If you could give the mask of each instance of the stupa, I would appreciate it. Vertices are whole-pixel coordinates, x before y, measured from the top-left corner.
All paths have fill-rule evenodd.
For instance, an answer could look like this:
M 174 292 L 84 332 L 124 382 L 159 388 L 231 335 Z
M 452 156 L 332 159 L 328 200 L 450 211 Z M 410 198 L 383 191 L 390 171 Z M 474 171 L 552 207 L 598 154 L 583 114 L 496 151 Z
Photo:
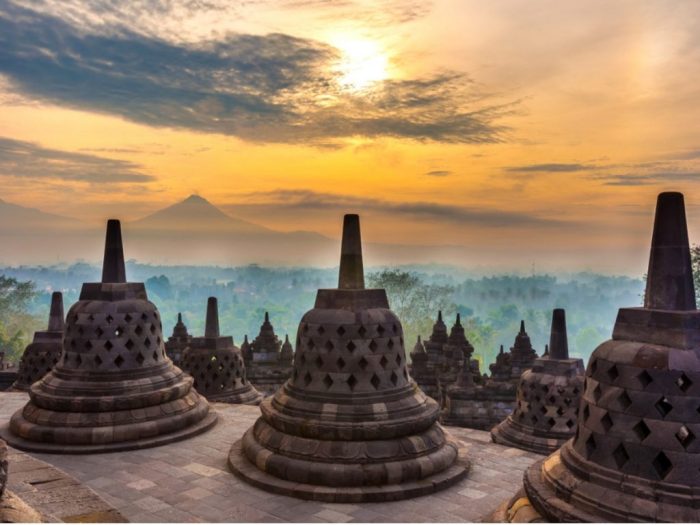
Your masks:
M 447 328 L 443 320 L 442 311 L 439 311 L 437 319 L 433 326 L 433 330 L 427 341 L 421 342 L 421 346 L 422 350 L 425 354 L 425 358 L 419 357 L 419 363 L 415 364 L 412 361 L 411 368 L 411 376 L 422 390 L 426 394 L 440 403 L 442 398 L 439 377 L 443 360 L 443 348 L 448 339 L 448 335 Z M 415 345 L 414 352 L 415 352 L 419 345 Z
M 440 374 L 440 382 L 446 389 L 456 381 L 463 367 L 463 363 L 466 358 L 471 370 L 471 357 L 474 351 L 473 347 L 469 342 L 466 337 L 464 328 L 461 323 L 461 315 L 457 313 L 455 322 L 450 331 L 447 341 L 443 346 L 442 353 L 442 360 Z
M 249 379 L 259 390 L 267 395 L 274 394 L 290 376 L 292 372 L 293 350 L 288 340 L 283 352 L 283 345 L 275 333 L 274 328 L 270 321 L 269 313 L 265 312 L 264 321 L 260 328 L 259 334 L 248 346 L 243 354 Z M 246 336 L 244 344 L 248 341 Z
M 160 316 L 154 304 L 148 301 L 144 284 L 127 282 L 119 220 L 109 220 L 107 226 L 106 244 L 101 283 L 83 283 L 79 301 L 70 308 L 66 319 L 62 357 L 52 371 L 30 387 L 28 403 L 14 414 L 9 423 L 0 430 L 2 437 L 15 448 L 39 452 L 64 453 L 88 453 L 135 449 L 164 444 L 189 437 L 205 431 L 217 421 L 207 402 L 192 387 L 193 379 L 174 366 L 165 354 Z
M 165 351 L 168 356 L 175 365 L 175 366 L 182 367 L 182 357 L 184 352 L 189 346 L 192 338 L 183 322 L 181 313 L 178 313 L 177 322 L 173 329 L 173 333 L 168 339 L 165 344 Z
M 583 389 L 584 375 L 584 367 L 582 359 L 569 359 L 565 315 L 564 309 L 554 309 L 552 317 L 550 343 L 551 353 L 535 360 L 532 368 L 523 373 L 518 387 L 515 411 L 492 430 L 491 435 L 494 442 L 542 454 L 548 454 L 557 449 L 575 434 L 579 403 Z
M 519 382 L 522 373 L 533 366 L 534 361 L 538 356 L 531 344 L 530 338 L 525 329 L 525 322 L 521 320 L 519 333 L 517 334 L 513 345 L 508 353 L 504 353 L 502 345 L 496 361 L 490 365 L 491 378 L 497 381 L 510 381 L 516 384 Z
M 389 308 L 385 289 L 364 289 L 364 280 L 359 219 L 358 215 L 345 215 L 338 289 L 319 290 L 314 308 L 301 317 L 293 375 L 276 394 L 261 403 L 262 416 L 231 449 L 228 462 L 233 471 L 244 480 L 267 491 L 304 498 L 333 502 L 354 502 L 395 500 L 432 493 L 452 484 L 467 475 L 468 463 L 464 451 L 438 423 L 438 405 L 418 388 L 407 372 L 401 322 Z
M 221 336 L 219 327 L 218 302 L 216 297 L 209 297 L 207 304 L 205 331 L 204 337 L 193 337 L 188 348 L 183 355 L 182 361 L 184 370 L 194 378 L 194 388 L 210 401 L 238 404 L 258 405 L 262 397 L 246 377 L 246 369 L 240 350 L 234 344 L 231 336 Z
M 285 334 L 285 340 L 281 347 L 280 354 L 280 362 L 285 364 L 292 365 L 293 361 L 294 353 L 294 349 L 289 339 L 288 334 Z
M 696 309 L 694 288 L 683 196 L 679 193 L 661 193 L 658 198 L 643 307 L 623 308 L 619 310 L 611 340 L 602 343 L 590 357 L 576 435 L 550 456 L 532 465 L 524 475 L 524 487 L 531 503 L 546 519 L 556 521 L 641 521 L 697 522 L 700 518 L 700 346 L 700 313 Z
M 52 296 L 47 330 L 34 332 L 33 342 L 27 346 L 20 360 L 17 379 L 12 386 L 13 390 L 27 391 L 32 384 L 46 375 L 58 362 L 61 356 L 64 325 L 64 314 L 62 292 L 53 292 Z

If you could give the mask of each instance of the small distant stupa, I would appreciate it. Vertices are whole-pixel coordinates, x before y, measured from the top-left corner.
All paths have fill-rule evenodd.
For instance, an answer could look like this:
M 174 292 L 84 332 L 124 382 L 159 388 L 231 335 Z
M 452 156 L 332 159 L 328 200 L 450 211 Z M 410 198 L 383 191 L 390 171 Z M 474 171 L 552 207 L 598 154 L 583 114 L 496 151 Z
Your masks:
M 172 335 L 165 344 L 166 353 L 176 366 L 182 368 L 182 357 L 185 350 L 189 347 L 192 337 L 188 332 L 187 328 L 182 320 L 182 314 L 178 313 L 177 323 L 174 326 Z
M 249 344 L 246 336 L 241 350 L 245 361 L 249 380 L 262 392 L 266 395 L 274 394 L 291 375 L 294 351 L 287 337 L 284 345 L 278 338 L 270 321 L 269 313 L 265 312 L 264 320 L 258 336 Z

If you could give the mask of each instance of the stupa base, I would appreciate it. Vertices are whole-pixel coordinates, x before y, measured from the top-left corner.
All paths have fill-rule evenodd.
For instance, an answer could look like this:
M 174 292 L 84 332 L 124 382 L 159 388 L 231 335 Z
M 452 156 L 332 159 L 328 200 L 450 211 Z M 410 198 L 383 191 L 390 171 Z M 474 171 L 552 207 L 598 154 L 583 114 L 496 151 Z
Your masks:
M 237 477 L 258 488 L 271 492 L 307 500 L 313 500 L 332 503 L 353 503 L 394 501 L 431 494 L 449 487 L 465 478 L 469 471 L 470 465 L 465 448 L 458 448 L 458 459 L 447 469 L 421 480 L 380 486 L 330 487 L 290 481 L 275 477 L 261 470 L 247 459 L 243 452 L 242 438 L 233 444 L 229 454 L 228 463 L 231 470 Z
M 568 436 L 561 438 L 548 438 L 521 431 L 512 421 L 510 416 L 492 429 L 490 433 L 493 442 L 498 444 L 544 455 L 549 455 L 561 447 L 561 446 L 572 437 Z
M 528 498 L 534 507 L 545 519 L 555 522 L 698 522 L 700 518 L 700 499 L 696 490 L 688 486 L 651 481 L 633 476 L 627 476 L 584 462 L 567 444 L 549 457 L 535 463 L 526 470 L 523 481 Z
M 135 450 L 154 447 L 168 444 L 196 436 L 205 432 L 214 426 L 218 420 L 218 414 L 210 409 L 206 416 L 199 421 L 186 427 L 173 432 L 151 437 L 137 438 L 132 440 L 109 443 L 82 445 L 73 445 L 61 443 L 31 441 L 18 436 L 11 432 L 7 423 L 0 427 L 0 438 L 4 439 L 10 446 L 23 451 L 31 452 L 61 454 L 93 454 Z
M 239 404 L 257 406 L 265 397 L 253 388 L 250 391 L 242 393 L 237 393 L 219 396 L 213 395 L 208 396 L 207 399 L 209 402 L 213 402 L 229 404 Z

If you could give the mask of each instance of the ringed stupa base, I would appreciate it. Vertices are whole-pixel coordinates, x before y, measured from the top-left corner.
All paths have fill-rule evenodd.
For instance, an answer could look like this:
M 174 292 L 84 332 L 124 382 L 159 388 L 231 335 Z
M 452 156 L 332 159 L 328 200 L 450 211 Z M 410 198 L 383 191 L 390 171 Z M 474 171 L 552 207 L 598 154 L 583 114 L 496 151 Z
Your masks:
M 261 469 L 267 467 L 269 461 L 275 462 L 280 459 L 291 463 L 289 459 L 260 448 L 258 465 L 251 463 L 246 456 L 244 450 L 253 440 L 250 428 L 244 436 L 233 444 L 228 459 L 229 468 L 239 478 L 262 490 L 307 500 L 313 500 L 332 503 L 357 503 L 394 501 L 427 495 L 446 489 L 465 478 L 471 466 L 465 450 L 452 440 L 444 446 L 454 448 L 457 458 L 448 468 L 436 474 L 430 475 L 432 463 L 430 457 L 414 460 L 413 466 L 402 462 L 385 463 L 390 483 L 382 485 L 342 486 L 331 486 L 291 481 L 274 476 Z M 309 477 L 316 478 L 319 473 L 326 472 L 330 474 L 349 468 L 362 470 L 364 465 L 331 464 L 298 460 L 290 467 L 307 470 Z M 425 479 L 400 482 L 403 468 L 424 470 L 429 477 Z
M 551 453 L 562 445 L 562 441 L 558 439 L 532 435 L 530 427 L 524 427 L 515 421 L 506 419 L 507 423 L 501 422 L 492 432 L 492 442 L 508 447 L 524 449 L 538 454 L 547 455 Z

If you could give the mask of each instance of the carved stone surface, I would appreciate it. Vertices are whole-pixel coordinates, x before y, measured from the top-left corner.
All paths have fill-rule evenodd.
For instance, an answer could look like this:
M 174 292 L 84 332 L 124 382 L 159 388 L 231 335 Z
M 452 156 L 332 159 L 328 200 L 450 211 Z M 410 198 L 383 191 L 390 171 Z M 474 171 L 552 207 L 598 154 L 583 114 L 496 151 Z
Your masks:
M 584 368 L 582 359 L 569 359 L 564 309 L 555 309 L 553 313 L 549 348 L 553 350 L 548 356 L 536 359 L 532 368 L 523 373 L 517 391 L 517 400 L 514 412 L 492 430 L 491 435 L 494 442 L 542 454 L 548 454 L 557 449 L 575 434 L 579 403 L 583 389 Z
M 250 382 L 258 389 L 266 395 L 272 395 L 279 389 L 290 376 L 292 372 L 292 364 L 294 353 L 293 348 L 287 337 L 284 345 L 274 333 L 274 328 L 270 321 L 267 311 L 262 325 L 261 325 L 259 334 L 250 344 L 245 336 L 244 343 L 241 349 Z
M 33 342 L 27 346 L 20 360 L 17 379 L 11 387 L 16 390 L 27 391 L 32 384 L 45 376 L 58 362 L 61 356 L 64 327 L 63 301 L 61 292 L 53 292 L 47 330 L 34 332 Z
M 277 393 L 261 403 L 262 416 L 232 449 L 229 458 L 230 467 L 241 478 L 266 490 L 308 499 L 339 502 L 380 501 L 400 499 L 430 493 L 450 485 L 466 475 L 468 464 L 455 441 L 437 423 L 438 405 L 418 388 L 407 373 L 401 322 L 389 308 L 385 290 L 364 288 L 358 215 L 347 215 L 345 219 L 338 289 L 319 290 L 314 308 L 303 316 L 299 327 L 293 375 Z
M 188 332 L 186 327 L 183 322 L 181 313 L 178 313 L 178 320 L 173 329 L 173 332 L 170 338 L 166 341 L 165 346 L 166 355 L 170 358 L 174 365 L 178 367 L 182 367 L 182 357 L 185 350 L 189 347 L 192 337 Z
M 8 473 L 7 448 L 6 442 L 0 439 L 0 499 L 3 495 L 7 483 Z
M 183 353 L 183 369 L 194 378 L 194 388 L 201 394 L 211 401 L 240 404 L 258 404 L 262 398 L 261 394 L 255 389 L 246 376 L 246 368 L 240 350 L 234 346 L 232 336 L 221 336 L 219 332 L 218 313 L 218 303 L 216 297 L 209 297 L 207 305 L 206 327 L 204 337 L 193 337 L 190 342 L 190 347 Z
M 700 337 L 700 313 L 695 309 L 693 284 L 683 198 L 680 193 L 662 193 L 658 197 L 644 308 L 622 308 L 618 314 L 612 340 L 603 343 L 593 353 L 588 364 L 576 435 L 558 451 L 525 472 L 524 486 L 531 502 L 547 519 L 558 521 L 649 521 L 697 522 L 700 517 Z
M 3 427 L 0 433 L 9 444 L 23 450 L 64 453 L 88 453 L 141 448 L 176 441 L 204 431 L 215 423 L 216 415 L 209 411 L 209 405 L 192 387 L 193 379 L 174 366 L 165 354 L 160 317 L 155 305 L 148 301 L 144 284 L 126 282 L 119 221 L 110 220 L 108 224 L 102 282 L 83 284 L 79 301 L 70 308 L 66 321 L 62 357 L 52 371 L 29 388 L 30 399 L 26 406 L 13 415 L 8 426 Z
M 538 356 L 531 344 L 529 336 L 525 330 L 525 323 L 521 320 L 520 330 L 515 339 L 514 344 L 507 353 L 503 351 L 503 346 L 497 356 L 496 363 L 490 364 L 491 378 L 497 381 L 511 381 L 517 384 L 522 373 L 531 367 Z

